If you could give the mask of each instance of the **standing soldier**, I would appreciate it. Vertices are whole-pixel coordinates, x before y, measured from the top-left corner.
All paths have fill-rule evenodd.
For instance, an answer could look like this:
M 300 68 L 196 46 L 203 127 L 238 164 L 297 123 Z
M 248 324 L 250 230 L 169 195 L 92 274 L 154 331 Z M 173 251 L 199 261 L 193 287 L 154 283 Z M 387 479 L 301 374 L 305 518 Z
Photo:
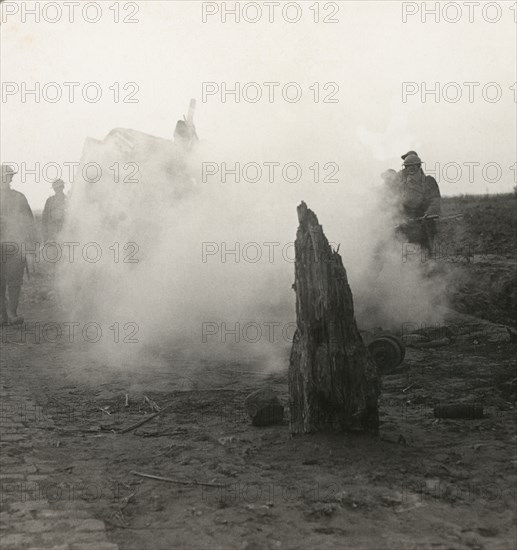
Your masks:
M 66 197 L 63 190 L 64 190 L 65 185 L 62 179 L 57 179 L 51 184 L 55 194 L 47 199 L 42 216 L 42 225 L 43 237 L 45 242 L 55 242 L 57 237 L 63 226 L 65 218 L 66 204 Z
M 397 198 L 399 213 L 404 222 L 397 228 L 399 232 L 410 243 L 419 244 L 421 248 L 431 253 L 436 232 L 435 220 L 439 217 L 441 209 L 441 198 L 438 184 L 434 178 L 425 174 L 421 167 L 422 161 L 413 150 L 402 157 L 404 161 L 404 168 L 397 175 Z
M 27 265 L 26 251 L 34 250 L 36 242 L 33 215 L 27 200 L 23 194 L 10 188 L 10 184 L 16 171 L 10 165 L 1 165 L 0 208 L 0 249 L 1 253 L 0 272 L 0 311 L 3 323 L 18 324 L 23 323 L 23 317 L 17 315 L 17 310 L 23 279 L 24 270 Z

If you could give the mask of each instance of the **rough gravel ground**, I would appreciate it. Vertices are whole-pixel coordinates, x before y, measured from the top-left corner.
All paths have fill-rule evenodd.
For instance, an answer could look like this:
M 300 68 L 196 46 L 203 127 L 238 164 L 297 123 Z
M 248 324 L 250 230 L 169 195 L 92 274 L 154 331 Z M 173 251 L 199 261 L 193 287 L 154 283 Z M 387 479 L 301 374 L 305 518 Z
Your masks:
M 244 397 L 256 388 L 270 385 L 287 404 L 287 361 L 289 349 L 285 347 L 285 370 L 267 375 L 259 361 L 240 361 L 195 360 L 181 350 L 154 346 L 131 360 L 138 368 L 108 368 L 99 357 L 94 360 L 85 341 L 37 341 L 29 333 L 24 344 L 15 332 L 3 330 L 1 359 L 2 413 L 0 421 L 1 548 L 47 548 L 76 550 L 211 549 L 449 549 L 510 550 L 516 548 L 516 431 L 515 386 L 517 345 L 513 334 L 470 327 L 465 336 L 446 328 L 446 346 L 408 348 L 404 367 L 383 379 L 380 437 L 321 434 L 291 438 L 287 424 L 263 428 L 252 428 L 243 410 Z M 515 295 L 515 283 L 508 289 L 506 274 L 515 272 L 514 257 L 501 253 L 494 259 L 458 263 L 453 269 L 470 270 L 461 283 L 488 298 L 488 306 L 455 288 L 457 309 L 511 325 L 511 302 Z M 21 310 L 28 323 L 62 320 L 44 272 L 26 284 Z M 485 418 L 477 420 L 435 420 L 432 408 L 436 402 L 476 402 L 484 405 Z M 123 435 L 119 431 L 152 413 L 152 401 L 160 407 L 172 404 L 164 414 Z M 166 477 L 177 483 L 138 477 L 133 471 Z M 449 322 L 464 327 L 467 318 L 459 316 Z M 489 203 L 478 202 L 466 208 L 487 208 Z M 508 244 L 511 236 L 507 231 L 500 242 Z M 490 291 L 488 281 L 502 283 Z
M 244 396 L 258 387 L 270 385 L 287 401 L 286 372 L 265 376 L 260 364 L 249 362 L 192 362 L 179 350 L 147 349 L 140 371 L 107 370 L 101 362 L 92 361 L 81 343 L 19 342 L 12 333 L 4 335 L 2 358 L 2 383 L 34 400 L 34 411 L 26 411 L 24 419 L 12 407 L 2 414 L 2 432 L 13 420 L 22 425 L 15 432 L 37 434 L 23 451 L 23 463 L 45 473 L 44 482 L 54 489 L 48 510 L 64 508 L 86 511 L 89 518 L 103 522 L 109 543 L 128 550 L 184 548 L 258 549 L 265 548 L 347 548 L 361 549 L 402 548 L 515 549 L 516 467 L 515 397 L 508 382 L 515 378 L 515 343 L 469 340 L 434 349 L 408 349 L 404 369 L 383 379 L 380 437 L 319 435 L 291 438 L 287 424 L 264 428 L 251 427 L 243 409 Z M 480 420 L 434 420 L 432 406 L 437 401 L 481 402 L 487 417 Z M 21 524 L 11 522 L 16 497 L 12 477 L 6 477 L 2 496 L 5 534 L 15 535 Z M 28 320 L 53 319 L 53 301 L 44 300 L 22 305 Z M 152 412 L 144 396 L 160 405 L 173 404 L 167 412 L 127 434 L 116 433 Z M 18 442 L 6 440 L 2 451 L 3 469 L 17 468 Z M 223 487 L 170 483 L 137 477 L 132 471 L 168 477 L 179 481 L 215 483 Z M 32 493 L 25 500 L 39 500 Z

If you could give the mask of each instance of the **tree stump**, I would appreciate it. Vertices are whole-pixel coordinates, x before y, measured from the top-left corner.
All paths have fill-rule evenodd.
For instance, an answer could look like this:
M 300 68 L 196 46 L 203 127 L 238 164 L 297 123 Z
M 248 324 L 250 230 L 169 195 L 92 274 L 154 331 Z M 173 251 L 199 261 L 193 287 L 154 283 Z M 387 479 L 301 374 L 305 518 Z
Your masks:
M 291 351 L 289 372 L 290 416 L 290 429 L 293 434 L 327 431 L 338 432 L 352 430 L 378 433 L 378 413 L 377 402 L 380 391 L 380 382 L 376 366 L 363 342 L 355 322 L 352 295 L 341 258 L 337 251 L 332 251 L 315 214 L 303 202 L 297 207 L 299 223 L 295 244 L 295 281 L 297 326 Z

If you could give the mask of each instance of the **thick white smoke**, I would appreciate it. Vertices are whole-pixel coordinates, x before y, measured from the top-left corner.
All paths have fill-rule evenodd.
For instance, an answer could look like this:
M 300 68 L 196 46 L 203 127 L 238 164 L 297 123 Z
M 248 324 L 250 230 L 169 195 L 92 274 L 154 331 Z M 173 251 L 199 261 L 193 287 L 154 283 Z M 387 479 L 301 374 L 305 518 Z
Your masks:
M 298 142 L 285 149 L 282 157 L 266 146 L 259 151 L 245 143 L 204 143 L 187 156 L 172 140 L 156 138 L 135 131 L 115 130 L 103 141 L 87 140 L 71 196 L 67 224 L 61 237 L 63 241 L 79 243 L 74 262 L 62 262 L 59 276 L 60 292 L 73 321 L 97 323 L 106 328 L 118 323 L 120 341 L 128 337 L 139 342 L 121 346 L 109 338 L 91 347 L 92 352 L 101 353 L 104 361 L 114 365 L 138 358 L 138 353 L 154 347 L 179 348 L 195 357 L 260 357 L 266 368 L 284 368 L 294 329 L 293 246 L 297 226 L 296 207 L 302 199 L 316 212 L 330 242 L 339 247 L 353 293 L 358 325 L 364 329 L 380 326 L 397 330 L 405 323 L 426 323 L 438 321 L 436 303 L 443 290 L 441 281 L 425 276 L 426 269 L 418 260 L 403 262 L 401 244 L 387 238 L 394 224 L 393 205 L 383 197 L 381 181 L 362 173 L 357 167 L 348 167 L 347 159 L 326 154 L 324 140 L 310 145 L 311 156 L 306 144 Z M 221 175 L 223 161 L 228 168 L 254 161 L 264 170 L 260 182 L 250 183 L 251 172 L 238 183 L 230 173 L 223 183 Z M 297 183 L 287 182 L 278 175 L 285 164 L 297 160 L 304 174 Z M 273 183 L 268 181 L 266 162 L 280 161 Z M 322 167 L 331 160 L 339 167 L 338 182 L 323 182 L 330 177 L 333 166 Z M 80 252 L 88 242 L 90 258 L 102 251 L 99 261 L 86 261 Z M 315 161 L 321 162 L 319 182 L 315 182 Z M 210 175 L 203 174 L 202 166 L 209 166 Z M 381 262 L 372 261 L 380 249 Z

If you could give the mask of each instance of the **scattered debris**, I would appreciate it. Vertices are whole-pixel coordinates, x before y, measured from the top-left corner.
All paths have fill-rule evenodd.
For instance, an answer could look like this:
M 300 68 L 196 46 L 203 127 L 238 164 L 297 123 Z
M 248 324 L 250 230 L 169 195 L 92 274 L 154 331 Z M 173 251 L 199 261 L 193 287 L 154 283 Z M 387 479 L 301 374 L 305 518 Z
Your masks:
M 124 434 L 133 430 L 146 423 L 154 418 L 160 414 L 171 408 L 173 404 L 172 403 L 168 405 L 161 409 L 157 412 L 130 426 L 129 427 L 119 431 L 119 434 Z
M 159 406 L 156 404 L 154 400 L 150 400 L 147 396 L 144 395 L 144 402 L 148 404 L 150 406 L 151 410 L 155 412 L 159 412 L 161 410 Z
M 396 336 L 386 331 L 382 331 L 367 339 L 363 338 L 368 349 L 374 360 L 381 375 L 391 374 L 403 361 L 405 356 L 405 344 Z

